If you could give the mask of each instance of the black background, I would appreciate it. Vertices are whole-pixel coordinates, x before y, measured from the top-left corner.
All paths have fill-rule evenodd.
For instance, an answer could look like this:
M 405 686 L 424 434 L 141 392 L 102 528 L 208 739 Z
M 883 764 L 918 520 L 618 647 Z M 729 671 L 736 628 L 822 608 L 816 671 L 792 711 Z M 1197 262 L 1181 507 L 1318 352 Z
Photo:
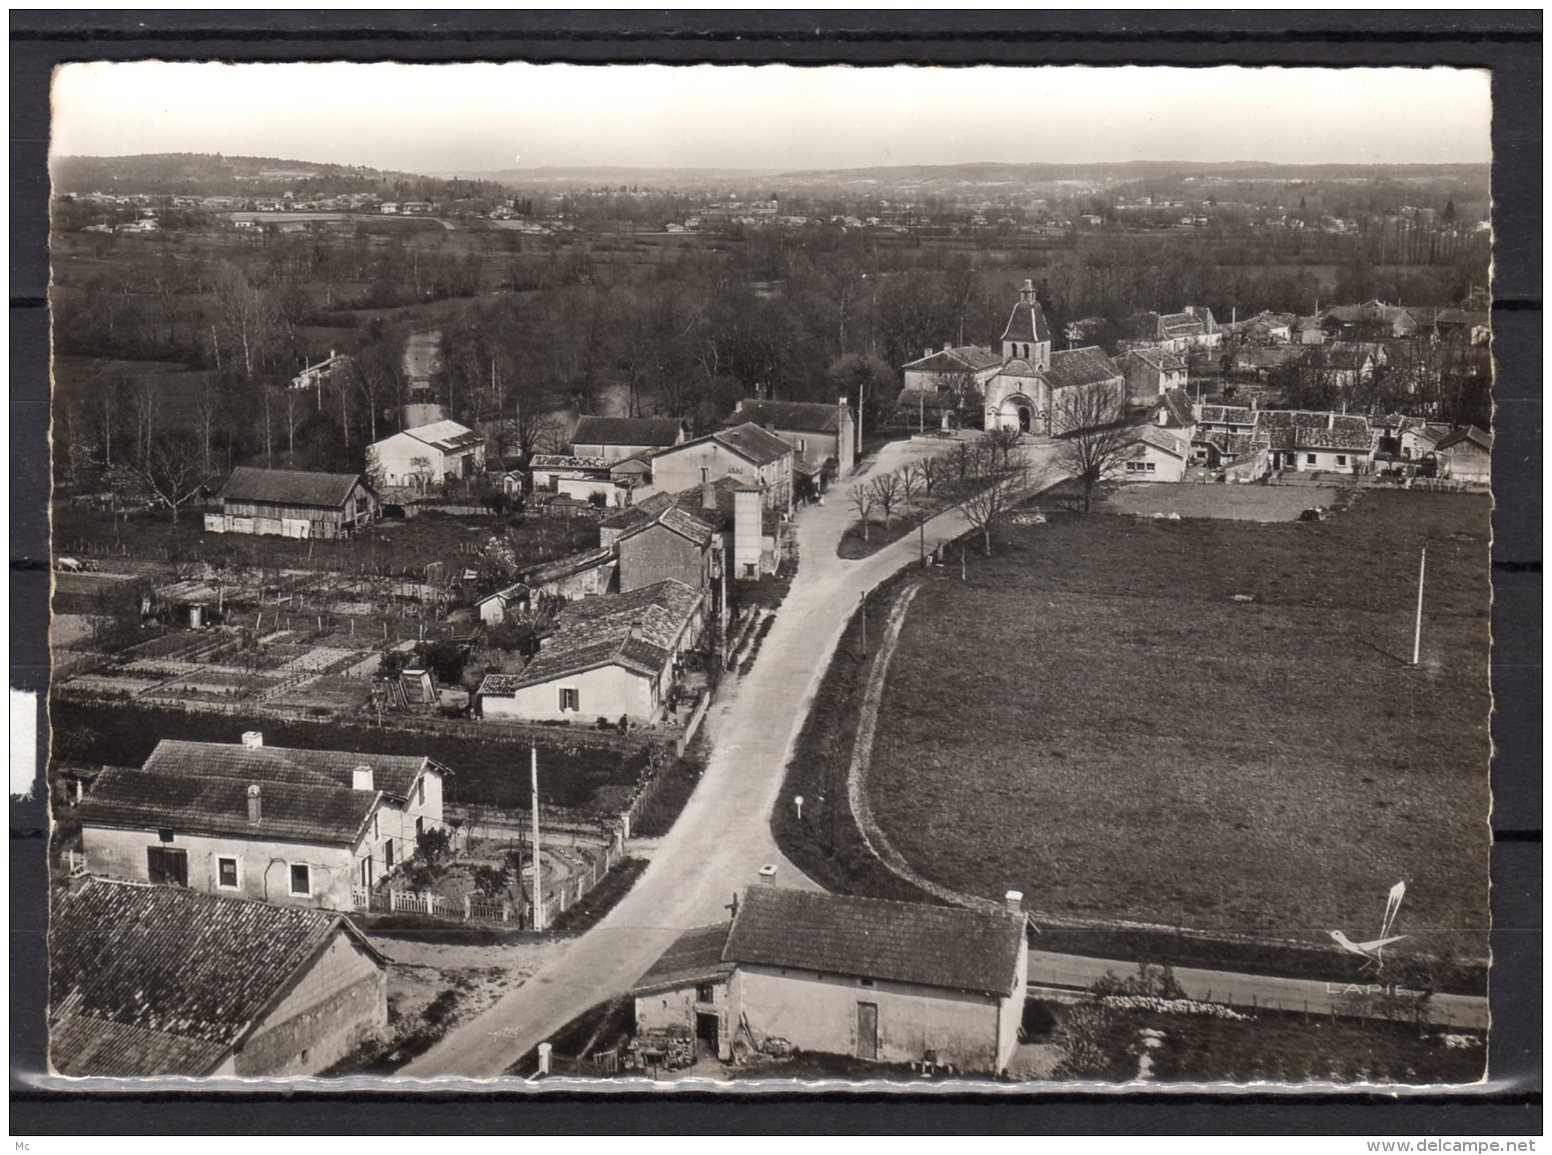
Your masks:
M 461 1094 L 386 1092 L 307 1094 L 59 1094 L 31 1089 L 27 1075 L 44 1070 L 46 818 L 41 800 L 11 805 L 11 1134 L 831 1133 L 1360 1134 L 1537 1134 L 1541 1133 L 1541 364 L 1542 60 L 1540 12 L 836 12 L 782 12 L 27 12 L 11 16 L 11 682 L 14 687 L 46 690 L 48 361 L 46 304 L 48 83 L 53 65 L 80 59 L 319 60 L 827 63 L 1446 65 L 1490 68 L 1493 72 L 1494 344 L 1497 360 L 1494 470 L 1494 918 L 1490 1063 L 1495 1081 L 1486 1088 L 1447 1095 L 1095 1093 L 998 1096 L 870 1094 Z M 1321 131 L 1292 108 L 1276 131 Z

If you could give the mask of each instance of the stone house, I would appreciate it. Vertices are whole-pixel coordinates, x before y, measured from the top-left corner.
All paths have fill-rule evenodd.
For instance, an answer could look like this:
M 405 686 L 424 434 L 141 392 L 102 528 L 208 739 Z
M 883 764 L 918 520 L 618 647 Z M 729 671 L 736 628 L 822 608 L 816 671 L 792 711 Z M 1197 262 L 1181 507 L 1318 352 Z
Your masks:
M 757 579 L 761 574 L 774 573 L 786 556 L 786 541 L 783 535 L 781 512 L 763 506 L 763 492 L 729 477 L 674 493 L 657 493 L 630 508 L 607 516 L 600 524 L 600 539 L 608 544 L 661 516 L 668 507 L 677 507 L 711 528 L 718 538 L 712 550 L 720 553 L 724 572 L 739 580 Z
M 848 477 L 853 470 L 856 453 L 856 430 L 851 408 L 843 396 L 834 404 L 742 399 L 724 425 L 734 427 L 749 422 L 771 431 L 794 448 L 794 470 L 812 479 L 822 488 L 830 480 Z
M 516 582 L 481 598 L 474 604 L 482 622 L 491 625 L 503 622 L 511 611 L 526 611 L 539 596 L 557 597 L 568 601 L 606 593 L 614 589 L 617 570 L 617 553 L 610 546 L 602 546 L 582 551 L 535 567 L 520 574 Z
M 682 443 L 652 457 L 653 486 L 660 492 L 679 493 L 701 485 L 729 479 L 758 491 L 763 508 L 790 514 L 793 498 L 795 449 L 787 441 L 750 421 Z
M 349 920 L 333 912 L 272 905 L 177 888 L 93 878 L 59 893 L 52 903 L 49 931 L 49 1064 L 56 1073 L 71 1077 L 141 1078 L 163 1076 L 300 1076 L 317 1074 L 387 1031 L 386 962 Z
M 239 745 L 163 740 L 139 770 L 107 768 L 79 807 L 82 847 L 90 873 L 126 880 L 176 884 L 196 890 L 281 904 L 341 910 L 357 909 L 365 892 L 416 853 L 418 834 L 443 826 L 443 783 L 449 770 L 426 757 L 266 747 L 260 733 L 250 731 Z
M 1260 410 L 1255 438 L 1267 447 L 1270 469 L 1294 471 L 1324 471 L 1356 474 L 1368 472 L 1372 465 L 1377 436 L 1365 416 L 1312 411 Z
M 722 1058 L 730 1057 L 736 1041 L 756 1049 L 768 1038 L 781 1038 L 797 1049 L 898 1064 L 924 1060 L 951 1065 L 967 1073 L 995 1074 L 1006 1068 L 1017 1044 L 1025 998 L 1028 952 L 1021 894 L 1009 892 L 1004 911 L 969 910 L 784 889 L 762 884 L 742 893 L 731 923 L 687 930 L 632 988 L 638 1034 L 662 1031 L 697 1037 Z
M 628 717 L 643 724 L 656 721 L 663 713 L 683 655 L 698 645 L 704 629 L 708 597 L 704 593 L 671 578 L 644 589 L 569 603 L 559 611 L 555 632 L 544 640 L 538 653 L 519 674 L 488 674 L 477 691 L 476 708 L 481 717 L 550 721 Z
M 1188 382 L 1188 364 L 1180 355 L 1162 347 L 1130 349 L 1120 360 L 1126 378 L 1128 397 L 1132 404 L 1150 405 L 1170 390 L 1186 389 Z
M 454 421 L 443 420 L 396 433 L 369 446 L 365 454 L 369 469 L 383 486 L 411 488 L 423 492 L 440 487 L 444 482 L 475 478 L 484 472 L 486 446 L 484 436 Z
M 945 342 L 939 350 L 927 349 L 923 356 L 902 366 L 903 389 L 915 393 L 959 393 L 978 389 L 997 372 L 1004 360 L 995 350 L 977 345 L 953 346 Z

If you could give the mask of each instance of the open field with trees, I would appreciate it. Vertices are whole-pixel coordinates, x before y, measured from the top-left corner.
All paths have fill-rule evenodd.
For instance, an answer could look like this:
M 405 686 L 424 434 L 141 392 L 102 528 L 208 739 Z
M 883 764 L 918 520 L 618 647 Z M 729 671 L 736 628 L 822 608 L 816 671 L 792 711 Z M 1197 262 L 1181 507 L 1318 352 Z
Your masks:
M 929 574 L 910 611 L 888 680 L 869 782 L 875 817 L 905 858 L 930 879 L 987 896 L 1016 886 L 1038 910 L 1318 941 L 1332 928 L 1363 936 L 1378 928 L 1386 890 L 1400 878 L 1409 888 L 1397 930 L 1413 936 L 1409 948 L 1468 959 L 1485 955 L 1488 832 L 1488 498 L 1475 496 L 1372 491 L 1323 524 L 1055 515 L 1044 525 L 1009 527 L 995 556 L 971 558 L 967 583 L 955 572 Z M 1409 668 L 1419 549 L 1429 544 L 1429 570 L 1421 668 Z

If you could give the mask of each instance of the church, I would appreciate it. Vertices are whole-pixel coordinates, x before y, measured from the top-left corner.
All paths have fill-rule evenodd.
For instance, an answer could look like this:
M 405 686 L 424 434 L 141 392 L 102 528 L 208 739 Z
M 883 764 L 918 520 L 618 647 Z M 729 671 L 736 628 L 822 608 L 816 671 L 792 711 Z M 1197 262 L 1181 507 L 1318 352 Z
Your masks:
M 1064 418 L 1066 391 L 1095 387 L 1114 393 L 1117 418 L 1127 397 L 1124 374 L 1101 348 L 1093 346 L 1053 351 L 1051 329 L 1031 280 L 1025 280 L 1002 337 L 1002 366 L 985 382 L 985 429 L 1001 428 L 1046 435 L 1067 432 L 1077 424 L 1070 415 Z

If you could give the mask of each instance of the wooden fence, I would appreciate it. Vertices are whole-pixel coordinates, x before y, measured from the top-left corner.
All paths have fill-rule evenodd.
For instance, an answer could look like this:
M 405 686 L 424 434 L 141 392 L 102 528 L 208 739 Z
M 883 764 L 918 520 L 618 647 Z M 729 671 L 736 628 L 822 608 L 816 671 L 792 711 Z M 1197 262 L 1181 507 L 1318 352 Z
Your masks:
M 371 891 L 355 886 L 352 890 L 353 905 L 356 910 L 375 913 L 414 913 L 438 918 L 506 924 L 514 923 L 517 919 L 511 904 L 505 901 L 497 902 L 466 896 L 460 901 L 430 892 L 418 892 L 393 888 Z

